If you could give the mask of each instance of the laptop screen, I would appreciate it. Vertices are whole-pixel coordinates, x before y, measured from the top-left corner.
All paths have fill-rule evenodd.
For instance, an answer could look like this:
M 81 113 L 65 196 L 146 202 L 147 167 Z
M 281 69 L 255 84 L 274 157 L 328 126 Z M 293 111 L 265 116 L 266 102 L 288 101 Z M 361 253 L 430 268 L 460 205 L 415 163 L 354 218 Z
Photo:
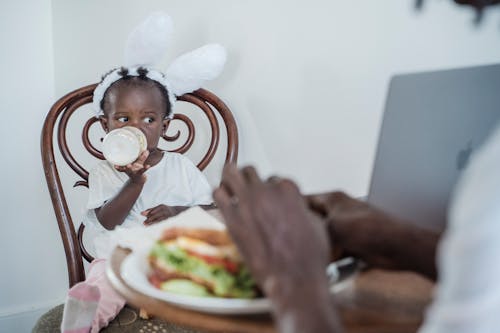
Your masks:
M 368 197 L 370 203 L 392 214 L 422 226 L 442 230 L 446 224 L 448 203 L 454 186 L 462 170 L 466 167 L 470 156 L 485 140 L 500 118 L 500 64 L 394 76 L 391 80 L 379 138 Z

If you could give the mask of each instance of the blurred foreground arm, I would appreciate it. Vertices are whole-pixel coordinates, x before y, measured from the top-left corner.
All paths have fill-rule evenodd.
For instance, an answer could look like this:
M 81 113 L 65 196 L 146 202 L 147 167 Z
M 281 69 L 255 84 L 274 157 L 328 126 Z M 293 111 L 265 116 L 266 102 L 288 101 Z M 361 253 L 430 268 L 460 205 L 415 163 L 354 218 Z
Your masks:
M 333 192 L 324 194 L 307 196 L 307 200 L 311 209 L 323 217 L 326 221 L 330 237 L 341 247 L 350 254 L 363 260 L 370 266 L 390 269 L 415 271 L 435 280 L 437 276 L 435 256 L 440 233 L 421 228 L 393 217 L 371 206 L 367 203 L 353 198 L 342 192 Z
M 233 239 L 239 248 L 252 274 L 267 296 L 273 303 L 274 315 L 280 332 L 343 332 L 335 308 L 329 293 L 328 283 L 325 271 L 329 256 L 329 244 L 325 225 L 309 211 L 297 187 L 292 181 L 284 180 L 263 182 L 258 176 L 254 168 L 248 167 L 239 171 L 234 165 L 228 165 L 224 170 L 220 188 L 214 190 L 214 198 L 224 217 L 228 229 Z

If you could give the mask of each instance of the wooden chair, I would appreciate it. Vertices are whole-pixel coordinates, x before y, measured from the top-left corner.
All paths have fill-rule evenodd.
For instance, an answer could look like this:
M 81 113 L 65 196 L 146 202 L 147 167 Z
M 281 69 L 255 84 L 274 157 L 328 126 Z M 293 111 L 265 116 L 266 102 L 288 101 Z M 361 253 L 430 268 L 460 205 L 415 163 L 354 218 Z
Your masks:
M 43 125 L 41 140 L 41 150 L 43 165 L 47 183 L 65 251 L 69 278 L 69 287 L 85 279 L 83 259 L 89 262 L 93 260 L 92 256 L 83 244 L 84 225 L 80 223 L 77 232 L 66 199 L 65 191 L 69 190 L 70 186 L 63 186 L 60 175 L 60 168 L 56 154 L 55 144 L 63 160 L 76 176 L 76 180 L 73 187 L 81 186 L 88 187 L 88 171 L 75 157 L 74 151 L 70 149 L 67 140 L 68 123 L 77 115 L 84 105 L 91 103 L 96 84 L 92 84 L 69 93 L 57 101 L 50 110 Z M 226 144 L 225 163 L 236 163 L 238 154 L 238 135 L 237 128 L 233 115 L 225 103 L 212 93 L 204 89 L 200 89 L 194 92 L 177 97 L 178 101 L 186 102 L 195 106 L 195 110 L 202 111 L 208 121 L 211 132 L 208 149 L 197 165 L 200 170 L 204 170 L 214 158 L 218 148 L 223 146 L 220 140 L 221 134 L 227 134 Z M 176 134 L 162 136 L 166 142 L 177 144 L 178 148 L 170 150 L 184 154 L 191 149 L 196 137 L 195 132 L 196 125 L 188 115 L 181 113 L 176 113 L 170 127 L 176 122 L 181 122 L 187 131 L 184 142 L 179 144 L 182 130 L 178 130 Z M 82 126 L 81 136 L 83 145 L 92 158 L 96 162 L 95 158 L 104 159 L 102 153 L 94 145 L 89 134 L 94 124 L 101 128 L 98 119 L 92 116 Z M 52 331 L 39 326 L 40 322 L 47 324 L 47 318 L 42 317 L 33 330 L 37 332 Z M 58 317 L 57 313 L 52 313 L 52 317 Z M 180 103 L 176 104 L 176 112 Z M 221 131 L 221 126 L 226 129 Z

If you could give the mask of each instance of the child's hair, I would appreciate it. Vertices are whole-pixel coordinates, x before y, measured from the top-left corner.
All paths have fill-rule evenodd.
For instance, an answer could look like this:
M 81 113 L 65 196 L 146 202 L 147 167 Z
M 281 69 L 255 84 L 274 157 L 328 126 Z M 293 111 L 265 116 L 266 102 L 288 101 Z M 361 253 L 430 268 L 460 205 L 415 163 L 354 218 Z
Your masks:
M 166 100 L 165 107 L 165 118 L 172 119 L 174 103 L 176 99 L 164 74 L 154 69 L 144 66 L 134 66 L 130 67 L 121 67 L 113 69 L 104 75 L 94 91 L 93 98 L 93 103 L 94 107 L 97 112 L 96 116 L 104 115 L 104 107 L 109 106 L 109 93 L 112 86 L 127 84 L 142 85 L 146 84 L 158 88 Z
M 109 107 L 109 95 L 112 90 L 117 88 L 126 86 L 131 87 L 140 87 L 157 88 L 161 92 L 164 104 L 164 118 L 167 118 L 172 112 L 172 106 L 169 97 L 169 93 L 164 85 L 158 82 L 147 77 L 148 72 L 148 68 L 141 67 L 137 69 L 138 76 L 129 75 L 129 70 L 122 66 L 118 73 L 121 77 L 120 79 L 114 82 L 107 88 L 101 101 L 100 102 L 100 107 L 104 112 L 105 116 Z M 104 80 L 107 75 L 113 71 L 111 71 L 103 76 L 102 80 Z

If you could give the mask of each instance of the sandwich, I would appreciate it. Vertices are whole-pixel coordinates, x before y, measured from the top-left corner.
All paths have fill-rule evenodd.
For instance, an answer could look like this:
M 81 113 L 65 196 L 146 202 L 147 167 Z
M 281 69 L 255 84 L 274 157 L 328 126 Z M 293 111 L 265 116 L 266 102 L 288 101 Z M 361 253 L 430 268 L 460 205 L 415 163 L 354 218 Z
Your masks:
M 175 227 L 166 229 L 154 245 L 148 257 L 150 267 L 149 282 L 159 289 L 170 292 L 185 294 L 193 296 L 205 296 L 235 298 L 253 298 L 257 296 L 257 290 L 256 285 L 249 272 L 243 263 L 240 255 L 236 247 L 225 230 L 205 229 Z

